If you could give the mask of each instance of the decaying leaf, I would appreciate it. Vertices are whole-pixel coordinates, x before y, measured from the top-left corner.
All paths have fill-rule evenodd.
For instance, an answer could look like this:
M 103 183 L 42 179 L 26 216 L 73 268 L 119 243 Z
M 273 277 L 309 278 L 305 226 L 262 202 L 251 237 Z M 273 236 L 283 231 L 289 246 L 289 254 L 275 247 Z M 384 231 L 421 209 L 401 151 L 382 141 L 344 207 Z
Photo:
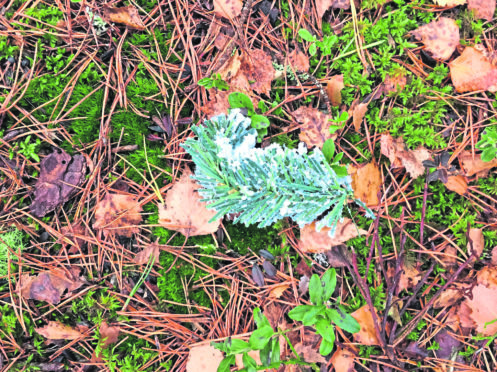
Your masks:
M 482 178 L 486 178 L 488 175 L 491 168 L 497 167 L 497 159 L 494 159 L 488 162 L 481 161 L 481 155 L 477 154 L 473 155 L 470 151 L 462 151 L 458 157 L 461 163 L 465 176 L 470 177 L 475 176 Z
M 326 81 L 326 88 L 328 96 L 330 100 L 331 105 L 336 107 L 340 105 L 342 101 L 341 91 L 345 86 L 343 82 L 343 75 L 334 75 L 330 79 Z
M 64 324 L 57 321 L 49 321 L 47 325 L 43 327 L 35 329 L 37 333 L 50 340 L 73 340 L 85 337 L 84 336 L 84 332 L 88 329 L 85 327 L 78 327 L 78 329 L 72 327 Z
M 159 262 L 160 249 L 156 242 L 151 244 L 149 244 L 142 249 L 135 257 L 133 261 L 137 264 L 142 264 L 140 265 L 146 264 L 150 261 L 150 257 L 152 256 L 154 261 L 152 262 L 157 263 Z
M 109 23 L 113 22 L 123 24 L 131 28 L 139 30 L 144 30 L 145 26 L 142 21 L 135 6 L 131 5 L 123 7 L 116 8 L 112 8 L 108 6 L 104 5 L 102 9 L 102 19 Z
M 351 265 L 352 254 L 348 248 L 344 244 L 340 244 L 331 248 L 331 249 L 325 252 L 327 261 L 331 267 L 339 268 L 340 267 L 346 267 Z
M 386 94 L 399 92 L 403 90 L 407 83 L 406 70 L 399 68 L 391 74 L 387 74 L 383 83 L 382 90 L 383 93 Z
M 299 246 L 302 251 L 308 253 L 322 253 L 330 250 L 334 246 L 342 244 L 348 240 L 356 237 L 360 234 L 366 234 L 367 232 L 361 229 L 357 229 L 352 220 L 345 217 L 342 222 L 338 222 L 334 236 L 332 239 L 328 234 L 331 228 L 327 227 L 323 227 L 318 233 L 316 230 L 316 226 L 315 222 L 307 225 L 300 229 L 300 237 Z
M 271 298 L 275 299 L 280 298 L 287 289 L 291 287 L 290 286 L 289 284 L 282 283 L 272 288 L 269 293 L 269 298 Z
M 465 195 L 468 189 L 468 185 L 465 177 L 461 175 L 456 175 L 454 176 L 448 176 L 447 182 L 444 183 L 445 187 L 449 190 L 453 191 L 459 194 L 460 195 Z
M 103 341 L 102 348 L 106 348 L 110 345 L 117 342 L 118 340 L 119 335 L 120 331 L 120 327 L 115 325 L 114 326 L 110 326 L 106 321 L 102 321 L 102 322 L 99 328 L 100 337 Z
M 471 296 L 466 297 L 465 301 L 461 305 L 458 313 L 462 326 L 472 328 L 485 336 L 491 336 L 497 333 L 497 322 L 493 322 L 492 324 L 487 324 L 497 319 L 497 287 L 489 288 L 482 284 L 479 284 L 472 289 Z
M 465 290 L 469 289 L 470 285 L 469 284 L 461 283 L 456 282 L 444 291 L 441 294 L 434 302 L 434 308 L 439 308 L 447 306 L 451 306 L 463 298 Z
M 92 227 L 103 231 L 104 236 L 115 235 L 130 237 L 135 233 L 139 233 L 139 226 L 142 221 L 141 213 L 142 209 L 136 198 L 130 195 L 123 194 L 107 193 L 106 196 L 97 203 L 95 209 L 95 221 Z
M 318 349 L 312 345 L 307 343 L 305 345 L 299 342 L 299 343 L 295 345 L 295 349 L 300 356 L 307 362 L 314 363 L 326 363 L 326 359 L 321 355 L 320 354 Z
M 72 157 L 60 148 L 41 160 L 40 169 L 40 175 L 35 187 L 33 202 L 30 207 L 31 213 L 37 217 L 42 217 L 67 201 L 77 192 L 78 188 L 85 180 L 86 163 L 85 158 L 81 155 L 76 155 Z
M 74 267 L 67 271 L 59 269 L 40 273 L 36 276 L 31 276 L 27 274 L 23 274 L 19 283 L 21 295 L 26 299 L 33 299 L 47 302 L 53 305 L 57 304 L 61 301 L 61 297 L 64 291 L 72 292 L 81 287 L 85 282 L 79 278 L 80 268 Z
M 226 114 L 231 106 L 228 101 L 228 97 L 231 92 L 229 91 L 222 91 L 218 90 L 218 91 L 211 90 L 209 93 L 209 100 L 201 109 L 204 114 L 209 118 L 222 114 Z
M 459 28 L 454 19 L 442 17 L 437 21 L 433 21 L 420 27 L 411 33 L 418 39 L 422 41 L 425 44 L 426 50 L 432 53 L 433 58 L 445 60 L 451 57 L 456 48 L 459 44 L 460 37 L 459 34 Z
M 472 244 L 470 244 L 469 240 L 467 246 L 468 254 L 472 254 L 473 253 L 475 254 L 474 261 L 476 261 L 476 259 L 480 257 L 483 252 L 484 248 L 484 238 L 482 229 L 478 228 L 470 228 L 469 232 L 468 233 L 469 239 L 471 239 Z
M 365 165 L 359 166 L 349 165 L 348 172 L 352 180 L 351 185 L 354 192 L 354 196 L 364 202 L 368 206 L 375 206 L 379 204 L 379 199 L 378 195 L 381 189 L 382 181 L 380 171 L 377 164 L 373 161 Z
M 356 132 L 360 132 L 361 125 L 364 117 L 367 111 L 368 104 L 366 103 L 358 103 L 353 109 L 353 113 L 352 115 L 354 128 Z
M 336 372 L 354 372 L 354 359 L 355 357 L 353 353 L 346 349 L 342 349 L 341 347 L 337 346 L 337 350 L 335 352 L 332 356 L 330 360 Z
M 330 115 L 320 111 L 316 108 L 302 106 L 292 113 L 297 121 L 301 124 L 300 129 L 299 139 L 305 143 L 310 148 L 316 146 L 321 148 L 326 140 L 332 138 L 336 138 L 336 134 L 330 134 L 329 128 L 331 123 L 330 121 L 331 117 Z
M 452 82 L 457 92 L 469 92 L 482 90 L 486 91 L 495 92 L 497 91 L 497 66 L 493 65 L 488 58 L 484 54 L 473 47 L 466 47 L 461 55 L 449 63 Z
M 188 358 L 186 365 L 186 372 L 217 372 L 217 370 L 224 357 L 223 353 L 208 344 L 203 345 L 193 346 L 190 350 Z
M 310 66 L 308 57 L 299 49 L 295 48 L 292 52 L 289 53 L 288 58 L 288 62 L 292 67 L 295 70 L 299 72 L 305 72 L 309 70 Z
M 415 264 L 411 262 L 403 261 L 401 268 L 401 272 L 398 286 L 399 292 L 403 290 L 415 287 L 421 279 L 422 273 L 418 269 Z
M 216 232 L 220 224 L 221 220 L 209 222 L 215 215 L 215 211 L 211 209 L 207 209 L 207 203 L 199 201 L 203 198 L 198 193 L 199 186 L 194 180 L 190 178 L 191 172 L 186 169 L 179 180 L 168 190 L 165 200 L 165 205 L 159 205 L 159 224 L 171 230 L 178 231 L 187 237 L 210 234 Z
M 332 8 L 343 9 L 348 9 L 350 8 L 350 4 L 349 0 L 316 0 L 316 8 L 319 20 L 320 19 L 321 19 L 327 10 L 332 7 Z
M 392 168 L 405 167 L 407 172 L 415 179 L 425 173 L 425 169 L 422 163 L 424 160 L 428 160 L 431 156 L 430 152 L 426 149 L 422 147 L 415 150 L 409 150 L 405 147 L 403 139 L 400 137 L 394 139 L 389 133 L 381 135 L 381 153 L 389 158 Z
M 214 0 L 213 2 L 214 8 L 214 12 L 218 15 L 225 18 L 229 19 L 233 19 L 241 14 L 241 12 L 243 5 L 243 0 Z
M 361 328 L 359 332 L 355 333 L 352 335 L 355 342 L 357 342 L 363 345 L 368 345 L 368 346 L 380 344 L 375 330 L 374 321 L 373 317 L 371 313 L 368 305 L 364 305 L 350 315 L 355 318 L 360 325 Z
M 489 267 L 487 266 L 478 271 L 477 276 L 477 281 L 476 279 L 477 284 L 481 284 L 489 288 L 493 289 L 497 288 L 497 268 L 495 267 Z
M 493 266 L 497 266 L 497 246 L 493 248 L 491 254 L 491 263 Z
M 435 335 L 435 341 L 438 343 L 439 347 L 436 351 L 436 356 L 437 358 L 449 360 L 453 356 L 455 352 L 457 352 L 462 345 L 462 343 L 451 335 L 447 330 L 448 329 L 443 329 Z
M 496 7 L 496 0 L 467 0 L 469 10 L 473 10 L 475 15 L 477 19 L 484 19 L 488 21 L 492 21 L 493 19 Z

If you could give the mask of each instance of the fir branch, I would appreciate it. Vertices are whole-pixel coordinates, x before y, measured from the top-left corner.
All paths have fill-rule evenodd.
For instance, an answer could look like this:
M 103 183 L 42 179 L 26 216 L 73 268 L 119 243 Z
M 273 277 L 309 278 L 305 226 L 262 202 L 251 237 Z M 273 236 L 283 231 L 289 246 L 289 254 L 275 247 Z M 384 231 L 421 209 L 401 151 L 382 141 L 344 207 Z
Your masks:
M 191 127 L 197 138 L 188 138 L 182 146 L 191 156 L 196 168 L 194 177 L 203 188 L 199 190 L 209 208 L 218 211 L 213 220 L 230 213 L 241 213 L 234 221 L 247 225 L 258 223 L 258 227 L 265 227 L 285 217 L 290 217 L 301 227 L 318 219 L 322 214 L 331 209 L 316 225 L 318 232 L 324 225 L 331 228 L 330 235 L 334 234 L 337 222 L 342 218 L 343 211 L 348 199 L 354 199 L 349 177 L 339 177 L 326 161 L 320 149 L 316 149 L 308 154 L 304 143 L 300 143 L 297 149 L 284 148 L 277 144 L 273 144 L 263 149 L 255 148 L 257 133 L 250 125 L 250 119 L 245 117 L 237 110 L 232 110 L 228 116 L 220 115 L 205 121 L 203 126 Z M 363 203 L 356 200 L 361 206 L 366 207 Z

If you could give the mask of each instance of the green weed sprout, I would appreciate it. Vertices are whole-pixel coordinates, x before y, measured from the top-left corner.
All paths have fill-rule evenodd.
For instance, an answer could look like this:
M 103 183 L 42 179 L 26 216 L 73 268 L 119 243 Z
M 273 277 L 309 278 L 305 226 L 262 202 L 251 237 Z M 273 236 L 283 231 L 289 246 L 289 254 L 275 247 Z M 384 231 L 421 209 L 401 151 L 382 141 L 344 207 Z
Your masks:
M 476 145 L 477 148 L 482 151 L 481 158 L 484 162 L 489 162 L 495 158 L 497 158 L 497 124 L 492 127 L 485 128 L 485 132 L 481 135 L 481 139 Z
M 354 199 L 349 176 L 341 176 L 329 165 L 320 148 L 308 153 L 304 143 L 300 142 L 297 149 L 288 149 L 274 143 L 264 149 L 256 148 L 257 130 L 251 127 L 251 120 L 242 115 L 238 110 L 232 110 L 228 116 L 224 115 L 215 116 L 201 125 L 191 127 L 197 138 L 188 138 L 182 146 L 191 156 L 196 168 L 194 177 L 203 188 L 198 191 L 209 208 L 217 211 L 213 221 L 229 213 L 240 213 L 235 221 L 249 225 L 257 223 L 259 228 L 266 227 L 285 217 L 291 218 L 301 227 L 319 219 L 324 214 L 315 226 L 318 232 L 325 226 L 331 227 L 329 235 L 333 236 L 338 222 L 342 217 L 343 211 L 348 199 Z M 368 216 L 374 217 L 370 210 L 359 200 L 354 201 L 366 209 Z
M 22 232 L 16 229 L 7 232 L 0 235 L 0 277 L 8 275 L 8 266 L 9 248 L 16 251 L 24 249 Z
M 240 339 L 227 338 L 223 343 L 210 343 L 213 347 L 225 353 L 225 357 L 218 367 L 217 372 L 230 372 L 230 366 L 235 364 L 237 354 L 242 354 L 242 360 L 246 371 L 251 372 L 263 369 L 278 369 L 281 364 L 288 365 L 292 364 L 310 367 L 315 371 L 321 370 L 316 364 L 305 361 L 296 351 L 286 334 L 295 329 L 279 329 L 275 331 L 271 326 L 267 318 L 261 313 L 260 308 L 255 308 L 253 315 L 257 328 L 251 335 L 248 342 Z M 300 322 L 305 326 L 312 326 L 321 337 L 320 354 L 324 356 L 329 355 L 333 349 L 335 338 L 333 323 L 349 333 L 356 333 L 361 329 L 357 321 L 340 307 L 333 308 L 329 301 L 335 289 L 336 283 L 336 273 L 334 268 L 324 272 L 322 279 L 316 273 L 311 278 L 309 286 L 309 292 L 312 305 L 301 305 L 291 310 L 288 315 L 293 319 Z M 280 336 L 284 337 L 293 354 L 290 358 L 280 361 Z M 256 361 L 247 353 L 251 351 L 258 351 L 262 366 L 257 365 Z
M 336 273 L 335 269 L 331 269 L 324 272 L 322 279 L 315 273 L 311 278 L 309 284 L 309 294 L 312 305 L 300 305 L 290 311 L 288 315 L 291 319 L 302 322 L 304 326 L 311 326 L 315 328 L 317 333 L 323 338 L 320 347 L 320 354 L 324 356 L 330 354 L 334 346 L 335 336 L 333 324 L 350 333 L 355 333 L 360 331 L 360 324 L 339 305 L 335 308 L 331 306 L 330 299 L 336 287 Z

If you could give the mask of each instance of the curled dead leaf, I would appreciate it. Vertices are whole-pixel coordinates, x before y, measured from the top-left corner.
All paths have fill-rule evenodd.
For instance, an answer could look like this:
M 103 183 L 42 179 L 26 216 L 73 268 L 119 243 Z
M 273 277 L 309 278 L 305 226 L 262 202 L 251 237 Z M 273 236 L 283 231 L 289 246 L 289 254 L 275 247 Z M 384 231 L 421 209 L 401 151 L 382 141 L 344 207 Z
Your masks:
M 241 12 L 243 5 L 243 0 L 214 0 L 213 2 L 214 8 L 214 12 L 218 15 L 225 18 L 229 19 L 233 19 L 241 14 Z
M 330 115 L 322 112 L 315 108 L 302 106 L 292 113 L 297 121 L 301 124 L 300 129 L 299 139 L 304 142 L 310 148 L 315 146 L 321 148 L 326 140 L 332 138 L 336 138 L 336 134 L 330 134 L 329 128 L 331 123 L 330 121 L 331 117 Z
M 360 344 L 369 346 L 374 345 L 380 345 L 380 343 L 375 330 L 374 321 L 373 317 L 368 305 L 364 305 L 350 315 L 355 318 L 360 325 L 361 328 L 359 332 L 353 334 L 353 339 Z
M 407 78 L 405 74 L 407 72 L 403 69 L 398 69 L 392 74 L 387 74 L 383 83 L 382 92 L 386 94 L 399 92 L 403 90 L 407 83 Z
M 165 205 L 159 205 L 159 224 L 170 230 L 178 231 L 187 237 L 202 235 L 207 235 L 216 232 L 220 224 L 221 219 L 212 222 L 208 222 L 215 216 L 216 212 L 211 209 L 207 209 L 207 203 L 199 201 L 203 198 L 198 193 L 200 186 L 190 177 L 191 173 L 189 170 L 185 170 L 179 180 L 167 192 L 165 199 Z
M 43 327 L 39 328 L 35 328 L 36 332 L 46 338 L 50 340 L 73 340 L 85 337 L 84 336 L 84 332 L 87 331 L 87 327 L 82 327 L 74 328 L 57 321 L 49 321 L 47 325 Z
M 486 91 L 495 92 L 497 91 L 497 66 L 493 65 L 485 55 L 473 47 L 466 47 L 461 55 L 449 63 L 452 82 L 457 92 L 470 92 L 482 90 Z
M 355 357 L 353 353 L 346 349 L 342 349 L 341 347 L 337 346 L 337 350 L 335 352 L 332 356 L 330 360 L 336 372 L 354 372 L 354 361 Z
M 131 5 L 123 7 L 114 8 L 104 5 L 102 9 L 102 19 L 109 23 L 113 22 L 123 24 L 131 28 L 139 30 L 144 30 L 145 26 L 142 21 L 138 13 L 138 10 L 135 6 Z
M 462 151 L 458 157 L 461 163 L 465 176 L 470 177 L 475 175 L 478 177 L 484 178 L 488 176 L 489 170 L 497 166 L 497 159 L 494 159 L 488 162 L 481 161 L 481 155 L 477 154 L 473 155 L 470 151 Z
M 343 75 L 334 75 L 330 79 L 326 81 L 326 88 L 328 96 L 330 100 L 331 105 L 336 107 L 340 105 L 342 101 L 341 91 L 345 86 L 343 82 Z
M 352 220 L 345 217 L 342 222 L 338 222 L 335 233 L 333 238 L 328 235 L 330 228 L 328 227 L 323 227 L 318 233 L 316 230 L 316 223 L 314 222 L 305 226 L 300 229 L 300 237 L 299 246 L 302 251 L 308 253 L 322 253 L 330 250 L 334 246 L 342 244 L 348 240 L 356 237 L 360 234 L 366 234 L 367 232 L 361 229 L 357 229 Z
M 353 109 L 353 113 L 352 115 L 354 128 L 356 132 L 360 132 L 361 125 L 365 115 L 367 111 L 368 104 L 366 103 L 358 103 Z
M 382 183 L 380 171 L 377 164 L 373 161 L 364 165 L 356 166 L 351 164 L 348 168 L 348 172 L 352 180 L 351 185 L 354 192 L 354 196 L 364 202 L 368 206 L 375 206 L 379 204 L 379 192 L 380 192 Z
M 135 233 L 139 233 L 139 226 L 142 221 L 141 213 L 142 209 L 136 198 L 130 195 L 121 194 L 107 193 L 106 196 L 97 203 L 95 209 L 95 221 L 92 227 L 103 231 L 104 236 L 115 235 L 130 237 Z
M 446 188 L 457 193 L 457 194 L 462 195 L 466 194 L 466 193 L 468 189 L 468 185 L 465 177 L 461 175 L 457 175 L 453 176 L 448 176 L 447 182 L 444 184 Z
M 285 283 L 272 287 L 269 293 L 269 298 L 271 298 L 275 299 L 280 298 L 287 289 L 291 287 L 290 286 L 289 284 L 283 284 Z
M 291 52 L 289 53 L 288 58 L 288 62 L 292 67 L 295 71 L 302 72 L 308 71 L 310 67 L 309 60 L 308 58 L 303 52 L 296 48 Z
M 493 19 L 496 7 L 496 0 L 467 0 L 469 10 L 473 10 L 475 15 L 477 19 L 484 19 L 488 21 L 492 21 Z
M 159 262 L 160 250 L 159 246 L 155 243 L 151 243 L 153 244 L 149 244 L 143 248 L 140 252 L 136 254 L 135 258 L 133 260 L 135 263 L 140 265 L 147 264 L 151 258 L 149 257 L 153 257 L 153 261 L 154 263 L 158 263 Z
M 186 372 L 217 372 L 217 370 L 224 357 L 223 353 L 212 346 L 208 344 L 203 345 L 193 346 L 190 350 L 188 358 L 186 365 Z
M 470 228 L 469 233 L 468 231 L 468 236 L 471 241 L 470 243 L 469 240 L 467 246 L 468 254 L 475 254 L 473 261 L 477 261 L 475 260 L 480 257 L 483 252 L 484 248 L 484 238 L 482 229 L 478 228 Z
M 445 17 L 441 17 L 437 20 L 429 23 L 420 27 L 412 33 L 416 38 L 424 43 L 427 50 L 432 54 L 433 58 L 445 60 L 451 57 L 456 48 L 459 44 L 460 37 L 459 34 L 459 28 L 455 20 Z
M 422 163 L 424 160 L 428 160 L 431 156 L 430 152 L 426 149 L 422 147 L 415 150 L 408 150 L 404 144 L 403 138 L 399 137 L 394 139 L 389 133 L 381 135 L 380 144 L 381 142 L 381 153 L 389 158 L 392 168 L 405 167 L 407 172 L 415 179 L 425 173 L 425 169 Z
M 458 314 L 461 321 L 461 325 L 464 327 L 474 328 L 477 332 L 482 334 L 485 336 L 492 336 L 497 333 L 497 322 L 494 321 L 497 319 L 497 287 L 489 288 L 482 284 L 479 284 L 472 289 L 472 296 L 468 296 L 460 306 Z

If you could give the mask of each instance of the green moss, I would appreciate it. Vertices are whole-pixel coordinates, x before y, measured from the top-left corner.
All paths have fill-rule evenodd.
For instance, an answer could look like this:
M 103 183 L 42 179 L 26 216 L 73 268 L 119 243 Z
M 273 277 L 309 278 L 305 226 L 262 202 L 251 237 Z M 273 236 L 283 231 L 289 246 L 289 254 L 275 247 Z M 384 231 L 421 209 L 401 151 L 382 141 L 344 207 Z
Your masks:
M 249 253 L 249 249 L 257 253 L 261 249 L 267 249 L 275 245 L 278 245 L 282 242 L 275 227 L 259 228 L 254 225 L 247 227 L 241 224 L 237 224 L 230 222 L 226 222 L 224 225 L 231 239 L 230 243 L 226 237 L 224 242 L 228 248 L 243 255 Z

